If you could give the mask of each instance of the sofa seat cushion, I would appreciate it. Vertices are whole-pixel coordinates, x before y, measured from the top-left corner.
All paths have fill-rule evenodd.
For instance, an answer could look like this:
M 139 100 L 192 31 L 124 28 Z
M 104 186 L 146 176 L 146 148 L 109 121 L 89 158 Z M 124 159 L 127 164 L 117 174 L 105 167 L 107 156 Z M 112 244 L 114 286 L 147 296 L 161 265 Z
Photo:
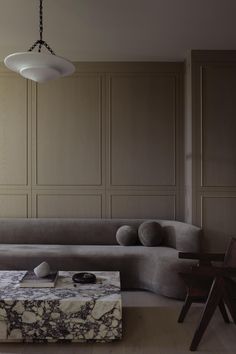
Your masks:
M 101 270 L 116 270 L 121 272 L 121 284 L 123 289 L 138 289 L 142 288 L 171 297 L 180 298 L 184 297 L 185 291 L 184 285 L 178 274 L 179 271 L 186 270 L 191 261 L 184 262 L 178 258 L 178 252 L 175 248 L 165 247 L 122 246 L 116 245 L 73 245 L 17 244 L 1 244 L 0 249 L 1 256 L 0 263 L 0 270 L 29 270 L 33 268 L 43 261 L 47 261 L 50 265 L 52 269 L 63 270 L 90 271 Z

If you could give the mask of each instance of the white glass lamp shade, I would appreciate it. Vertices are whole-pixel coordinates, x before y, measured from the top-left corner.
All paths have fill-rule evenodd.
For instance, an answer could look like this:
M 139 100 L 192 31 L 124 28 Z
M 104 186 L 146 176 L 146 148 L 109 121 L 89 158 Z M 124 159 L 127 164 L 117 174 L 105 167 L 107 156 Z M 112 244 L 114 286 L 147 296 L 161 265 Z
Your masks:
M 7 68 L 18 73 L 24 77 L 33 81 L 41 83 L 56 79 L 60 77 L 71 75 L 75 70 L 74 65 L 69 61 L 61 57 L 56 56 L 56 55 L 40 53 L 41 52 L 19 52 L 7 56 L 4 60 L 4 62 Z

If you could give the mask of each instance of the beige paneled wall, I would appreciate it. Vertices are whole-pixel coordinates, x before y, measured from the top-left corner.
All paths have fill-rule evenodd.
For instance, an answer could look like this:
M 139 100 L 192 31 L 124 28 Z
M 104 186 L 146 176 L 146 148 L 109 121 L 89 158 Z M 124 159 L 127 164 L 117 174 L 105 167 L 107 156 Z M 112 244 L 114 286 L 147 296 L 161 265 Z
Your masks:
M 78 63 L 75 75 L 42 85 L 37 85 L 27 81 L 1 67 L 0 76 L 0 217 L 131 217 L 184 219 L 184 193 L 185 197 L 185 219 L 204 228 L 204 248 L 213 251 L 223 251 L 230 237 L 236 234 L 235 214 L 236 188 L 236 55 L 235 51 L 193 51 L 189 57 L 186 74 L 185 131 L 185 160 L 183 161 L 184 152 L 182 92 L 183 65 L 179 63 Z M 183 180 L 183 170 L 185 169 L 185 191 Z
M 133 217 L 179 219 L 183 218 L 183 186 L 181 162 L 183 134 L 182 109 L 182 85 L 183 65 L 179 63 L 78 63 L 77 70 L 73 76 L 41 85 L 36 85 L 7 72 L 2 66 L 0 73 L 0 102 L 1 106 L 0 121 L 0 168 L 0 217 L 128 217 Z
M 110 145 L 110 186 L 176 186 L 175 168 L 176 150 L 175 142 L 176 136 L 176 120 L 177 120 L 175 96 L 176 92 L 176 79 L 174 75 L 149 74 L 127 74 L 117 75 L 110 76 L 109 87 L 109 101 L 110 105 L 109 118 L 110 127 L 109 131 Z
M 67 194 L 58 193 L 55 194 L 38 194 L 36 197 L 36 217 L 79 217 L 84 218 L 88 217 L 95 218 L 102 218 L 102 195 L 80 194 L 74 194 L 76 193 Z
M 17 191 L 15 191 L 15 194 L 11 194 L 6 192 L 6 194 L 2 194 L 5 192 L 1 192 L 0 199 L 0 213 L 1 217 L 24 217 L 24 218 L 28 217 L 28 195 L 26 194 L 17 194 Z
M 161 193 L 156 192 L 156 194 L 150 193 L 137 194 L 133 192 L 132 195 L 129 191 L 129 193 L 122 195 L 119 193 L 110 195 L 110 217 L 115 218 L 156 218 L 157 214 L 160 219 L 176 219 L 175 201 L 176 197 L 171 193 L 168 195 L 161 195 Z
M 236 187 L 236 141 L 235 137 L 236 127 L 236 63 L 227 65 L 207 63 L 201 67 L 201 95 L 202 103 L 201 126 L 201 148 L 202 152 L 201 181 L 202 186 L 227 187 Z
M 35 185 L 67 186 L 92 185 L 100 186 L 102 182 L 101 178 L 102 160 L 102 121 L 101 98 L 101 76 L 96 74 L 79 75 L 63 80 L 54 81 L 44 85 L 38 85 L 36 92 L 36 139 L 35 179 Z
M 28 121 L 27 90 L 27 81 L 22 79 L 17 78 L 13 75 L 9 74 L 9 75 L 6 74 L 1 77 L 0 94 L 0 105 L 1 109 L 0 120 L 0 186 L 26 186 L 28 182 L 28 168 L 27 170 L 28 158 L 27 150 L 28 142 Z
M 30 171 L 31 165 L 31 137 L 30 102 L 29 104 L 30 95 L 29 91 L 31 86 L 27 81 L 17 76 L 2 69 L 0 73 L 0 217 L 31 217 L 31 175 Z
M 214 251 L 224 251 L 231 236 L 236 236 L 236 141 L 235 137 L 236 125 L 236 51 L 193 51 L 191 54 L 192 78 L 192 96 L 193 140 L 193 149 L 192 153 L 193 161 L 193 178 L 192 182 L 193 192 L 193 222 L 203 227 L 204 231 L 204 249 Z
M 204 228 L 205 232 L 205 248 L 212 250 L 219 251 L 225 250 L 228 242 L 231 236 L 235 236 L 236 224 L 235 210 L 236 210 L 236 192 L 219 192 L 217 191 L 209 193 L 205 192 L 201 198 L 201 204 L 202 224 Z

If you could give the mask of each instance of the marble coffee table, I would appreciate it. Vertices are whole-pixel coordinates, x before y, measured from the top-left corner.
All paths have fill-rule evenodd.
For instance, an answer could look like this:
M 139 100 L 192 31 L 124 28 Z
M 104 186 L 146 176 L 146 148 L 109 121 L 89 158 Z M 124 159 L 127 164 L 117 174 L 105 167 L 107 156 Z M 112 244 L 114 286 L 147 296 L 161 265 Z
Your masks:
M 121 338 L 122 334 L 122 310 L 120 288 L 120 279 L 119 272 L 93 272 L 97 278 L 96 284 L 78 284 L 74 285 L 71 278 L 75 272 L 69 271 L 60 271 L 59 276 L 55 288 L 19 288 L 19 281 L 25 273 L 25 271 L 0 271 L 0 342 L 56 342 L 60 341 L 79 342 L 93 341 L 102 342 L 117 340 Z

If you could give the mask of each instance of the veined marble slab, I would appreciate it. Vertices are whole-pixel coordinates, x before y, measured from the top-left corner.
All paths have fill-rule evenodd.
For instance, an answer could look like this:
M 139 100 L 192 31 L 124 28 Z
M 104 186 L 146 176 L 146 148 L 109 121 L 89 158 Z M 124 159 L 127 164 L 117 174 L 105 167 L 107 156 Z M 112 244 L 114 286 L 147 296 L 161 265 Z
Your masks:
M 122 309 L 120 289 L 120 279 L 119 272 L 93 272 L 97 278 L 96 284 L 74 284 L 72 280 L 72 275 L 76 273 L 75 271 L 60 271 L 59 275 L 55 288 L 19 288 L 19 281 L 24 275 L 26 271 L 0 271 L 0 342 L 54 342 L 60 341 L 79 342 L 92 341 L 105 342 L 120 339 L 122 335 Z

